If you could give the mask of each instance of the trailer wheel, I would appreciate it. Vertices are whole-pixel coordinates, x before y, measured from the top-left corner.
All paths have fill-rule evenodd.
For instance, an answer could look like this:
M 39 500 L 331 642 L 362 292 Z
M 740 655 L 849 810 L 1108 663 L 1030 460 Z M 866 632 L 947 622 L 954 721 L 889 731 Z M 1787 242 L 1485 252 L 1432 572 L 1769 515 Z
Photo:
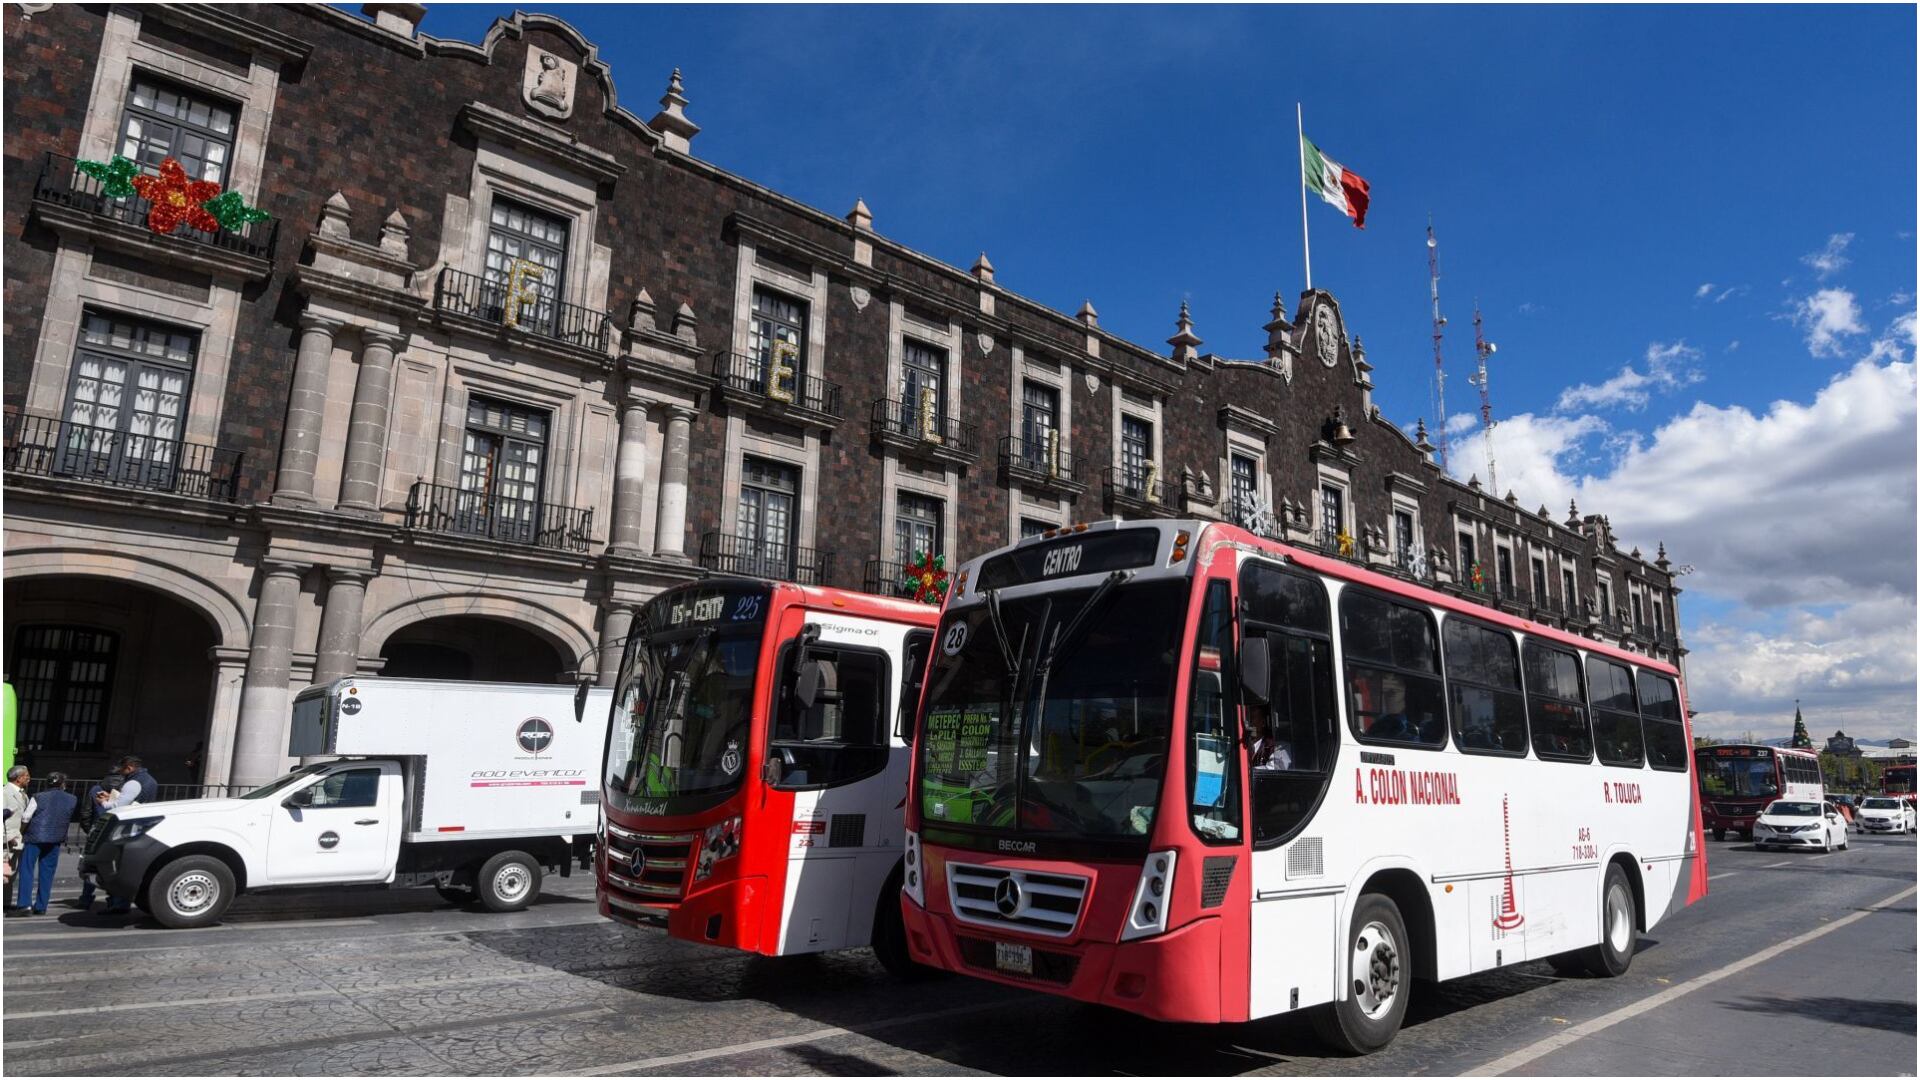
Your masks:
M 1354 911 L 1348 937 L 1350 958 L 1346 974 L 1348 981 L 1345 996 L 1312 1012 L 1312 1023 L 1319 1037 L 1334 1049 L 1351 1054 L 1369 1054 L 1387 1046 L 1397 1034 L 1406 1012 L 1414 963 L 1409 937 L 1397 905 L 1386 894 L 1364 893 Z
M 477 877 L 479 898 L 488 911 L 507 912 L 523 910 L 539 895 L 543 869 L 533 857 L 522 851 L 507 851 L 495 855 L 483 864 Z
M 177 929 L 196 928 L 215 924 L 230 904 L 235 892 L 235 881 L 231 870 L 219 858 L 203 855 L 190 855 L 166 864 L 155 875 L 148 887 L 148 897 L 153 917 L 164 926 Z

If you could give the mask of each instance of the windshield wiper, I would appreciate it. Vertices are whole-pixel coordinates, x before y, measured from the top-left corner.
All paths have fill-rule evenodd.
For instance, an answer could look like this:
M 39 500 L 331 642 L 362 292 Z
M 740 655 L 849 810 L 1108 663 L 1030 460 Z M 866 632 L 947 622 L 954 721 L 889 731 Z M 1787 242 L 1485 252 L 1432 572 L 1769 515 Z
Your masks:
M 1006 668 L 1007 678 L 1011 681 L 1018 676 L 1020 665 L 1019 656 L 1012 647 L 1002 613 L 998 589 L 984 590 L 989 618 Z M 1024 635 L 1021 649 L 1024 653 Z
M 1062 630 L 1057 631 L 1045 657 L 1040 662 L 1040 669 L 1043 676 L 1053 667 L 1062 653 L 1072 648 L 1091 621 L 1093 616 L 1112 594 L 1116 587 L 1133 577 L 1130 571 L 1114 571 L 1097 587 L 1080 609 Z

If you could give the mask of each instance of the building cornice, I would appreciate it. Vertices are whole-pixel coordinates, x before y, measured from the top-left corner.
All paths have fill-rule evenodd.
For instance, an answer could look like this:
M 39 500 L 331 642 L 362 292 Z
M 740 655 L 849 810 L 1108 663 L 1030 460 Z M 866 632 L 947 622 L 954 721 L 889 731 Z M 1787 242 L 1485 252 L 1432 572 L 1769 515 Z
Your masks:
M 222 5 L 161 3 L 145 9 L 176 26 L 252 53 L 268 55 L 287 65 L 302 65 L 309 59 L 315 47 L 312 43 L 233 14 L 231 8 Z
M 508 146 L 549 160 L 596 183 L 612 184 L 628 171 L 627 166 L 610 153 L 582 143 L 565 130 L 537 121 L 516 116 L 477 101 L 462 106 L 457 117 L 458 122 L 477 135 L 492 139 Z

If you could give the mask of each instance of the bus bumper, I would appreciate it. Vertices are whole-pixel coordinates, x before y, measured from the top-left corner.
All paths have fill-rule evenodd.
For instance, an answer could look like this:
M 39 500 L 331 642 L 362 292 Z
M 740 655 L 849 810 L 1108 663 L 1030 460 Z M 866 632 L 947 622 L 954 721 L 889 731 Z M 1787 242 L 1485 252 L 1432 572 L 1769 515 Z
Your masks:
M 637 903 L 623 894 L 610 894 L 604 886 L 598 890 L 599 914 L 630 925 L 662 927 L 677 939 L 773 955 L 777 950 L 777 942 L 762 942 L 760 908 L 770 897 L 765 877 L 755 876 L 718 882 L 679 901 L 655 904 Z
M 902 896 L 903 912 L 910 954 L 918 963 L 1012 986 L 1048 992 L 1169 1022 L 1219 1023 L 1236 1017 L 1244 1019 L 1245 1008 L 1222 1008 L 1223 976 L 1219 918 L 1203 918 L 1161 935 L 1127 942 L 1062 942 L 994 934 L 991 929 L 960 923 L 947 915 L 931 912 Z M 995 968 L 995 941 L 1015 942 L 1032 947 L 1034 976 L 1006 974 Z

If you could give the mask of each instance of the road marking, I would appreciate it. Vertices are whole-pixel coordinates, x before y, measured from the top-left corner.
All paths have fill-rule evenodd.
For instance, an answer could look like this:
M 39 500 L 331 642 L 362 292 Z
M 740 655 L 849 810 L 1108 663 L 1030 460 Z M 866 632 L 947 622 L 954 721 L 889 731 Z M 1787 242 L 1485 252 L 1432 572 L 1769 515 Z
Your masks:
M 106 947 L 86 950 L 18 952 L 15 956 L 56 957 L 117 954 L 127 952 L 169 951 L 190 948 L 197 950 L 239 946 L 250 943 L 237 942 L 170 946 L 122 947 L 107 940 L 103 935 L 121 933 L 115 930 L 82 930 L 8 937 L 7 946 L 10 951 L 41 941 L 81 939 L 101 942 Z M 475 928 L 454 928 L 356 935 L 349 939 L 354 942 L 377 939 L 443 935 L 447 936 L 524 931 L 536 931 L 602 923 L 616 925 L 594 913 L 585 913 L 585 917 L 563 921 L 519 924 L 510 926 Z M 271 925 L 292 931 L 316 927 L 324 930 L 335 926 L 372 924 L 376 920 L 357 919 L 275 923 Z M 148 934 L 163 934 L 168 936 L 230 928 L 226 927 L 209 927 L 200 929 L 148 931 Z M 330 938 L 290 938 L 270 945 L 299 944 L 334 940 Z M 262 929 L 266 924 L 247 924 L 229 929 Z
M 1626 1020 L 1659 1007 L 1687 994 L 1727 978 L 1875 913 L 1915 894 L 1920 888 L 1912 886 L 1844 917 L 1768 947 L 1750 956 L 1543 1039 L 1462 1074 L 1466 1076 L 1492 1076 L 1503 1075 Z
M 1740 871 L 1725 871 L 1718 874 L 1710 875 L 1708 879 L 1710 881 L 1718 880 L 1724 878 L 1737 875 Z
M 335 988 L 315 990 L 236 994 L 230 996 L 193 999 L 174 999 L 18 1013 L 7 1017 L 8 1021 L 64 1016 L 89 1015 L 119 1012 L 277 1000 L 287 1000 L 334 996 L 352 999 L 355 993 Z M 375 994 L 395 990 L 439 988 L 497 982 L 523 982 L 534 979 L 569 975 L 559 970 L 530 970 L 515 973 L 436 980 L 421 980 L 370 985 L 358 993 Z
M 851 1027 L 828 1027 L 801 1034 L 735 1044 L 681 1054 L 635 1060 L 569 1072 L 560 1075 L 600 1076 L 637 1070 L 680 1066 L 717 1058 L 811 1043 L 846 1036 L 855 1036 L 908 1024 L 946 1018 L 1015 1005 L 1031 1004 L 1025 997 L 1007 1001 L 997 1001 L 909 1015 Z
M 1793 865 L 1796 860 L 1789 859 L 1765 865 L 1763 868 L 1771 869 L 1772 868 L 1779 868 Z

